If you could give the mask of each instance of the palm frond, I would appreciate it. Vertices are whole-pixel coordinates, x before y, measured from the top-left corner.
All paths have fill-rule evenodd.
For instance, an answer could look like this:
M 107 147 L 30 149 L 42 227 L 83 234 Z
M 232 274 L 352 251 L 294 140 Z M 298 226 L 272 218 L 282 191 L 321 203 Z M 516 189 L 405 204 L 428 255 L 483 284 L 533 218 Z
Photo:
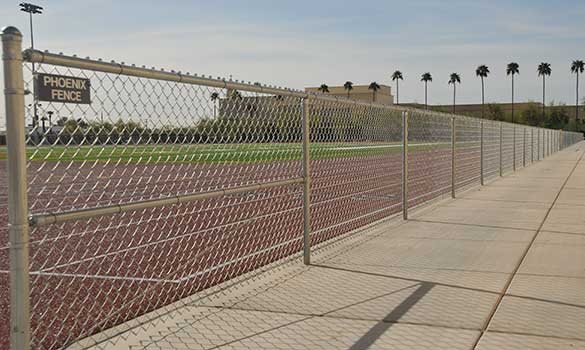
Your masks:
M 393 81 L 398 80 L 403 80 L 403 76 L 402 72 L 401 72 L 397 70 L 398 71 L 395 71 L 392 75 L 392 79 Z
M 421 75 L 421 81 L 425 82 L 429 82 L 432 81 L 432 77 L 431 73 L 427 72 Z
M 519 64 L 515 62 L 512 62 L 507 65 L 506 74 L 509 75 L 519 74 Z
M 550 63 L 542 62 L 542 63 L 538 65 L 537 72 L 538 72 L 538 76 L 550 76 L 552 71 L 551 69 L 551 65 Z
M 576 60 L 572 62 L 571 67 L 571 72 L 574 73 L 583 73 L 585 70 L 585 62 L 581 60 Z

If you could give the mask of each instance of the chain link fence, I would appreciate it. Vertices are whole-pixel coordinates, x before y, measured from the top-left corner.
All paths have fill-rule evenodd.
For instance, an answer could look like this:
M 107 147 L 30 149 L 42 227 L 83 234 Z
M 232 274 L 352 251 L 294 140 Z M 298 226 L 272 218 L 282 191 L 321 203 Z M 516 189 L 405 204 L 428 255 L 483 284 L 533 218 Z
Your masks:
M 63 348 L 85 338 L 100 342 L 100 332 L 119 328 L 128 321 L 158 315 L 190 298 L 219 295 L 226 284 L 244 283 L 266 271 L 278 279 L 278 264 L 303 257 L 308 264 L 311 248 L 401 213 L 406 217 L 408 209 L 448 196 L 520 167 L 544 156 L 544 133 L 559 140 L 557 151 L 583 139 L 581 134 L 544 130 L 445 114 L 356 101 L 288 89 L 177 72 L 26 50 L 22 63 L 18 34 L 3 34 L 9 149 L 1 153 L 9 159 L 0 164 L 1 192 L 0 240 L 2 277 L 0 347 L 21 346 L 45 349 Z M 86 78 L 91 82 L 91 104 L 76 104 L 36 101 L 34 79 L 43 74 Z

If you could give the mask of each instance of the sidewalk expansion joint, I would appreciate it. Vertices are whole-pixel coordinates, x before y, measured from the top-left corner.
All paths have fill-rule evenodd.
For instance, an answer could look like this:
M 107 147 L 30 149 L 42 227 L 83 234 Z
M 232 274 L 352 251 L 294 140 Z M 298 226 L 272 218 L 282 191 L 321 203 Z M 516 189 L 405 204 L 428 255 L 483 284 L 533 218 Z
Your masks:
M 472 349 L 476 349 L 480 341 L 487 332 L 490 325 L 505 296 L 507 295 L 511 285 L 522 264 L 525 260 L 530 250 L 533 246 L 536 240 L 551 212 L 561 194 L 569 180 L 577 168 L 582 159 L 585 154 L 585 151 L 582 151 L 581 154 L 574 164 L 572 169 L 566 178 L 550 206 L 547 210 L 538 228 L 520 258 L 515 268 L 511 274 L 510 277 L 501 292 L 492 310 L 488 316 L 484 325 L 472 348 Z

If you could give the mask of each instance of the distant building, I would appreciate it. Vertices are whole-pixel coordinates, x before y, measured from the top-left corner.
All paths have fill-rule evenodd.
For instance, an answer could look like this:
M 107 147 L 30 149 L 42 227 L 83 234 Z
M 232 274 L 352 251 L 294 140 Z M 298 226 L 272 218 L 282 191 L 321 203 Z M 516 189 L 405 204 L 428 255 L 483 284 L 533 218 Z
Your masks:
M 477 117 L 481 117 L 482 104 L 456 104 L 456 113 L 459 114 Z M 531 108 L 531 107 L 542 108 L 542 103 L 538 102 L 519 102 L 514 104 L 514 109 L 515 113 L 520 113 L 525 110 Z M 512 110 L 512 103 L 487 103 L 485 104 L 487 112 L 487 106 L 490 105 L 498 106 L 504 114 L 511 114 Z M 453 105 L 431 105 L 430 108 L 437 111 L 441 111 L 451 113 L 453 109 Z
M 457 104 L 455 108 L 457 114 L 480 118 L 481 117 L 482 105 L 480 104 Z M 515 115 L 521 115 L 522 112 L 530 108 L 542 109 L 542 102 L 519 102 L 514 104 Z M 496 107 L 500 109 L 504 115 L 509 116 L 512 112 L 512 103 L 485 103 L 485 112 L 488 116 L 490 112 L 490 107 Z M 546 106 L 547 112 L 557 109 L 564 109 L 568 114 L 570 120 L 574 120 L 576 113 L 575 105 L 557 105 L 553 106 Z M 447 105 L 429 105 L 427 109 L 448 113 L 452 113 L 453 109 L 453 104 Z M 414 108 L 425 109 L 425 105 L 416 103 L 406 103 L 400 105 Z M 585 115 L 585 108 L 581 107 L 580 117 L 581 121 Z
M 381 104 L 391 105 L 394 104 L 390 86 L 380 84 L 380 89 L 375 92 L 371 89 L 369 89 L 369 85 L 353 85 L 353 89 L 349 91 L 349 95 L 350 99 L 370 102 L 374 101 Z M 342 86 L 329 86 L 328 88 L 329 92 L 325 94 L 342 97 L 348 97 L 348 91 Z M 319 93 L 319 87 L 308 87 L 304 90 L 307 92 Z

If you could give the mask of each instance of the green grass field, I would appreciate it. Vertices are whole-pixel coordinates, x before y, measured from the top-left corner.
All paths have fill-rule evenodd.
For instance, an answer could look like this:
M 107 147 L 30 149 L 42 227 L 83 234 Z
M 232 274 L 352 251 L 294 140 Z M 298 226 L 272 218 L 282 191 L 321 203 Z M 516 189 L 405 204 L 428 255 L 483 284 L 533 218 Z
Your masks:
M 151 163 L 181 162 L 190 163 L 223 163 L 280 161 L 301 159 L 302 153 L 301 145 L 297 143 L 259 143 L 251 144 L 229 144 L 175 145 L 171 144 L 161 145 L 74 146 L 51 146 L 27 147 L 27 159 L 38 161 L 97 161 Z M 401 152 L 401 143 L 367 143 L 311 143 L 311 159 L 321 159 L 347 157 L 359 157 Z M 410 143 L 409 152 L 449 147 L 450 143 Z M 6 147 L 0 147 L 0 159 L 6 159 Z

